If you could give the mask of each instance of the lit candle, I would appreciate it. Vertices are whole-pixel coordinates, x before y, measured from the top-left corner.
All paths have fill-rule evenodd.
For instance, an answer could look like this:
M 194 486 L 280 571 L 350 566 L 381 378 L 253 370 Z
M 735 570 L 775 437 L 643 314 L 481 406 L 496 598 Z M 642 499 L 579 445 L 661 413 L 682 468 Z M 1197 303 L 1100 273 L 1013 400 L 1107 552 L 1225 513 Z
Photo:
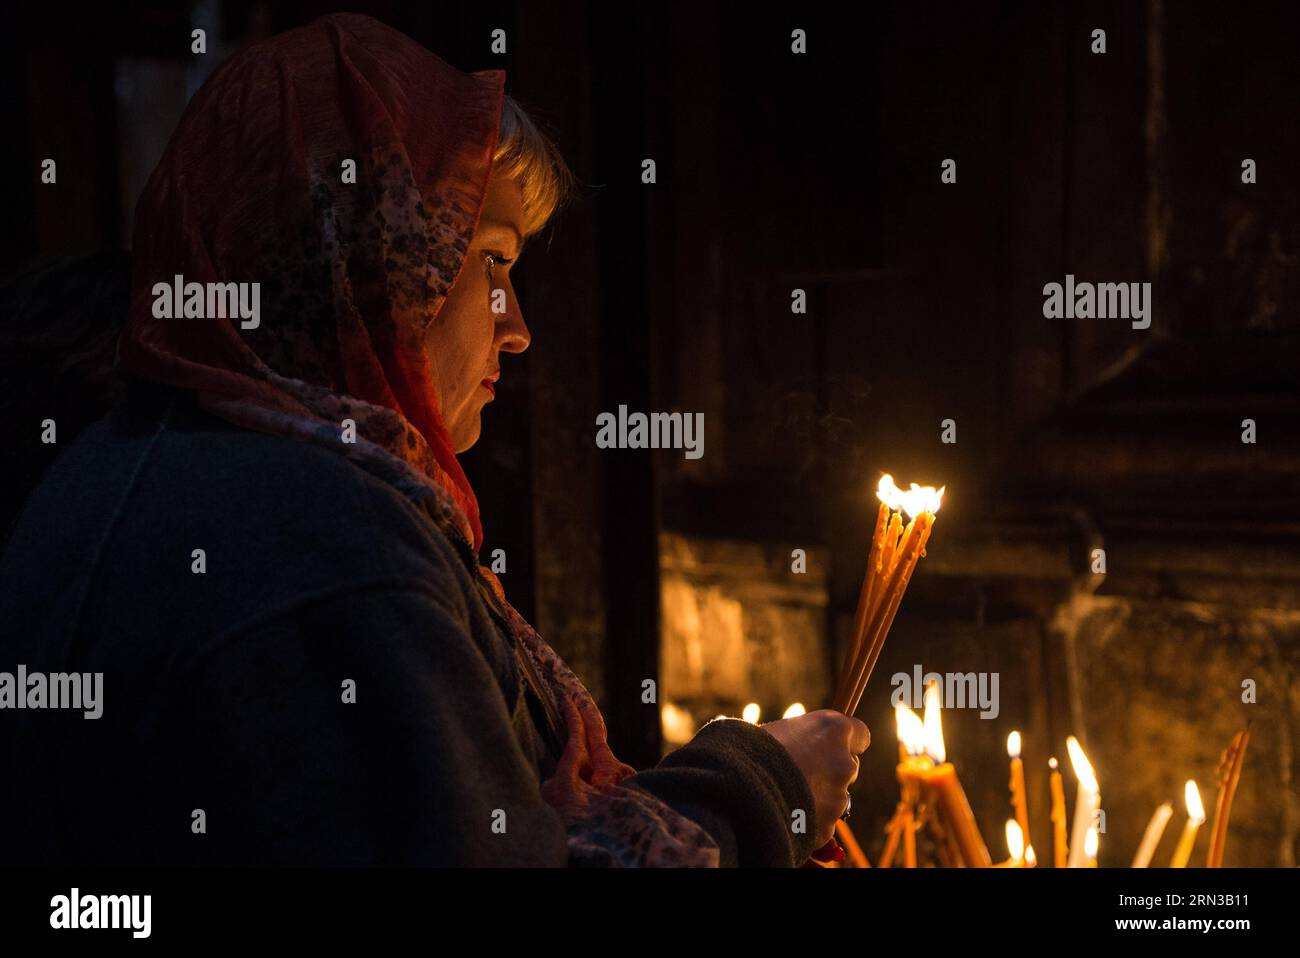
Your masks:
M 1194 780 L 1189 780 L 1185 787 L 1185 801 L 1187 812 L 1189 817 L 1169 867 L 1174 868 L 1184 868 L 1189 860 L 1199 828 L 1205 822 L 1205 813 L 1198 789 Z
M 1149 822 L 1131 867 L 1136 868 L 1144 868 L 1148 867 L 1154 852 L 1172 815 L 1172 803 L 1164 802 L 1154 812 Z
M 1010 759 L 1010 786 L 1012 802 L 1015 818 L 1025 844 L 1029 843 L 1029 830 L 1023 762 L 1020 756 L 1021 750 L 1021 737 L 1019 731 L 1012 731 L 1007 740 L 1007 748 Z
M 918 560 L 922 557 L 945 490 L 913 484 L 908 492 L 898 488 L 889 474 L 881 477 L 877 492 L 880 503 L 872 547 L 854 619 L 853 632 L 831 707 L 846 714 L 853 714 L 868 682 Z M 904 529 L 903 514 L 912 517 Z
M 1052 756 L 1049 760 L 1050 774 L 1051 808 L 1050 816 L 1053 825 L 1054 851 L 1054 867 L 1061 868 L 1066 867 L 1068 854 L 1066 834 L 1066 811 L 1062 776 L 1056 759 Z
M 925 691 L 925 715 L 923 727 L 925 735 L 925 750 L 937 765 L 924 776 L 924 785 L 933 812 L 941 817 L 944 829 L 948 831 L 965 867 L 991 867 L 991 858 L 977 828 L 967 797 L 959 782 L 953 765 L 947 761 L 941 726 L 938 685 L 932 681 Z
M 784 712 L 782 717 L 787 719 L 802 716 L 806 713 L 806 707 L 801 703 L 797 702 L 790 705 Z
M 1014 819 L 1008 819 L 1005 827 L 1006 839 L 1009 856 L 1008 867 L 1025 867 L 1023 834 L 1019 825 Z
M 752 702 L 744 706 L 742 713 L 743 720 L 751 724 L 758 724 L 761 713 L 761 707 L 756 703 Z
M 1084 844 L 1088 828 L 1093 826 L 1095 815 L 1100 806 L 1099 784 L 1092 766 L 1075 737 L 1067 737 L 1067 748 L 1078 783 L 1074 820 L 1070 839 L 1068 867 L 1082 867 L 1086 864 Z
M 1025 852 L 1024 856 L 1026 867 L 1032 868 L 1036 867 L 1037 862 L 1035 853 L 1032 845 L 1027 845 L 1025 848 Z
M 932 489 L 933 499 L 919 514 L 910 510 L 923 507 L 904 503 L 903 508 L 915 516 L 901 533 L 895 552 L 884 557 L 890 564 L 888 577 L 882 583 L 880 595 L 876 600 L 864 642 L 865 656 L 861 670 L 853 689 L 852 703 L 854 710 L 864 691 L 920 557 L 925 554 L 925 548 L 932 530 L 939 500 L 944 492 L 942 488 L 936 493 Z M 897 514 L 891 519 L 890 534 L 894 533 L 902 522 Z
M 896 707 L 896 722 L 900 747 L 900 763 L 896 772 L 902 793 L 897 815 L 897 826 L 899 830 L 894 840 L 901 837 L 903 845 L 905 867 L 917 868 L 915 828 L 916 806 L 920 800 L 924 778 L 933 767 L 932 761 L 923 754 L 925 745 L 923 722 L 916 713 L 900 702 Z
M 1084 846 L 1085 860 L 1082 867 L 1094 868 L 1098 867 L 1097 862 L 1097 857 L 1099 841 L 1099 837 L 1096 828 L 1090 826 L 1086 831 L 1083 846 Z

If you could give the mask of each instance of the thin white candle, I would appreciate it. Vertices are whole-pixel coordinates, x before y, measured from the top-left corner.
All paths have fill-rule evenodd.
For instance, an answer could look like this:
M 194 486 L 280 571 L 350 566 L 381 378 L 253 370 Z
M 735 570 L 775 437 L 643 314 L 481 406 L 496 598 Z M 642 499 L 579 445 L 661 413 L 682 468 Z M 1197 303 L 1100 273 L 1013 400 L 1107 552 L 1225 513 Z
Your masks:
M 1067 748 L 1078 783 L 1075 811 L 1067 864 L 1070 868 L 1085 867 L 1088 863 L 1085 844 L 1088 829 L 1094 826 L 1095 815 L 1100 806 L 1099 784 L 1092 766 L 1075 737 L 1067 737 Z
M 1136 868 L 1144 868 L 1148 867 L 1155 850 L 1172 815 L 1173 806 L 1171 802 L 1166 801 L 1155 810 L 1149 822 L 1131 867 Z
M 1085 859 L 1082 867 L 1097 867 L 1097 856 L 1099 848 L 1099 836 L 1096 827 L 1089 827 L 1086 832 L 1084 845 L 1085 849 Z

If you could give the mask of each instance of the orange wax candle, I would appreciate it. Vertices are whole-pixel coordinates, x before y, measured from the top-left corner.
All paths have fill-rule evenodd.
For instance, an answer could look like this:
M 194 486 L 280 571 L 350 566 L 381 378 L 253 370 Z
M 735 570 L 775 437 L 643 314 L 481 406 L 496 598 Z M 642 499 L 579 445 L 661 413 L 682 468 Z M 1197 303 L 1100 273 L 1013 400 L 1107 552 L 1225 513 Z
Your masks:
M 925 710 L 921 733 L 924 750 L 937 765 L 923 774 L 922 785 L 931 809 L 932 820 L 936 820 L 951 848 L 959 859 L 955 864 L 967 867 L 991 867 L 991 859 L 980 835 L 966 796 L 957 778 L 954 766 L 947 761 L 942 729 L 940 694 L 936 682 L 930 681 L 924 693 Z
M 924 756 L 910 756 L 896 768 L 902 794 L 899 808 L 902 819 L 901 826 L 905 860 L 908 868 L 916 868 L 916 809 L 921 801 L 928 777 L 934 767 L 931 760 Z
M 865 646 L 868 656 L 852 690 L 852 702 L 855 706 L 864 691 L 916 566 L 924 551 L 935 520 L 934 512 L 921 512 L 907 527 L 903 533 L 893 556 L 886 555 L 886 559 L 892 559 L 892 568 L 884 582 L 879 597 L 875 600 Z M 891 519 L 890 528 L 891 532 L 902 523 L 897 514 Z
M 967 797 L 958 779 L 953 764 L 945 761 L 927 773 L 924 780 L 924 786 L 932 804 L 939 810 L 959 849 L 964 863 L 968 867 L 991 867 L 991 858 L 977 828 Z
M 903 799 L 914 805 L 920 798 L 925 778 L 934 766 L 934 762 L 921 752 L 924 746 L 924 731 L 921 719 L 911 709 L 900 703 L 896 707 L 896 721 L 899 739 L 900 761 L 897 767 L 897 776 L 901 789 Z
M 848 650 L 832 701 L 832 708 L 851 715 L 862 696 L 918 559 L 925 554 L 925 546 L 945 489 L 922 488 L 913 482 L 909 491 L 899 489 L 890 475 L 884 474 L 878 484 L 877 495 L 880 501 L 869 561 L 860 594 Z M 904 530 L 903 514 L 913 517 Z
M 912 811 L 910 805 L 905 809 L 902 823 L 904 848 L 904 862 L 906 868 L 914 869 L 917 867 L 916 840 L 915 830 Z
M 1066 835 L 1066 811 L 1062 776 L 1056 758 L 1049 758 L 1050 774 L 1051 810 L 1050 815 L 1053 826 L 1054 850 L 1054 867 L 1061 868 L 1066 867 L 1068 854 Z
M 1008 737 L 1007 747 L 1010 758 L 1010 789 L 1015 820 L 1020 830 L 1023 845 L 1029 845 L 1030 841 L 1023 762 L 1020 756 L 1021 746 L 1021 737 L 1019 731 L 1013 731 Z
M 856 868 L 867 868 L 871 866 L 846 821 L 840 819 L 836 824 L 836 835 L 845 848 L 849 860 Z
M 897 825 L 900 831 L 892 837 L 895 842 L 901 834 L 904 850 L 905 867 L 917 868 L 915 824 L 914 810 L 921 797 L 924 780 L 934 764 L 927 756 L 920 754 L 924 744 L 924 732 L 921 720 L 910 708 L 900 703 L 896 707 L 896 721 L 900 753 L 900 761 L 897 767 L 897 775 L 901 791 Z
M 886 843 L 879 859 L 879 867 L 886 869 L 892 867 L 894 856 L 902 833 L 901 829 L 907 807 L 905 802 L 900 802 L 896 809 L 895 814 L 888 825 Z
M 890 520 L 891 512 L 889 505 L 882 501 L 879 508 L 866 570 L 861 587 L 853 625 L 833 702 L 838 703 L 847 703 L 847 697 L 852 690 L 845 686 L 857 676 L 858 656 L 864 651 L 861 647 L 875 601 L 880 592 L 881 564 L 885 541 L 885 532 Z
M 1250 733 L 1249 725 L 1235 736 L 1232 743 L 1222 756 L 1220 768 L 1220 785 L 1216 804 L 1214 825 L 1212 829 L 1210 847 L 1207 857 L 1207 867 L 1217 868 L 1222 866 L 1223 853 L 1232 803 L 1239 780 Z

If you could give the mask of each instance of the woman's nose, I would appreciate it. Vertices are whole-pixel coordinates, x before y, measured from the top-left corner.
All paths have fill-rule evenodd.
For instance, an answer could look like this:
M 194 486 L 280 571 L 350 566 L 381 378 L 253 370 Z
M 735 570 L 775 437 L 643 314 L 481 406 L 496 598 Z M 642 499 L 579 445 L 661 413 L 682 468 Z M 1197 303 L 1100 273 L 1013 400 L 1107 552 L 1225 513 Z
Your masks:
M 498 318 L 496 329 L 496 336 L 499 350 L 506 352 L 520 353 L 527 349 L 531 341 L 531 334 L 523 319 L 522 312 L 512 290 L 507 286 L 507 309 L 504 315 Z

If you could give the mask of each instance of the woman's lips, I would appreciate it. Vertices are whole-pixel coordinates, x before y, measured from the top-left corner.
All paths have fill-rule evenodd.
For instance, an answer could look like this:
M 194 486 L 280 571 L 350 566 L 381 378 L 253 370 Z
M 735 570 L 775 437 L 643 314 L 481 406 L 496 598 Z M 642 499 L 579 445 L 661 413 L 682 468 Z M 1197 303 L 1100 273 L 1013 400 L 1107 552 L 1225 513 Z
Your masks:
M 481 384 L 494 398 L 495 394 L 495 387 L 493 381 L 484 379 Z

